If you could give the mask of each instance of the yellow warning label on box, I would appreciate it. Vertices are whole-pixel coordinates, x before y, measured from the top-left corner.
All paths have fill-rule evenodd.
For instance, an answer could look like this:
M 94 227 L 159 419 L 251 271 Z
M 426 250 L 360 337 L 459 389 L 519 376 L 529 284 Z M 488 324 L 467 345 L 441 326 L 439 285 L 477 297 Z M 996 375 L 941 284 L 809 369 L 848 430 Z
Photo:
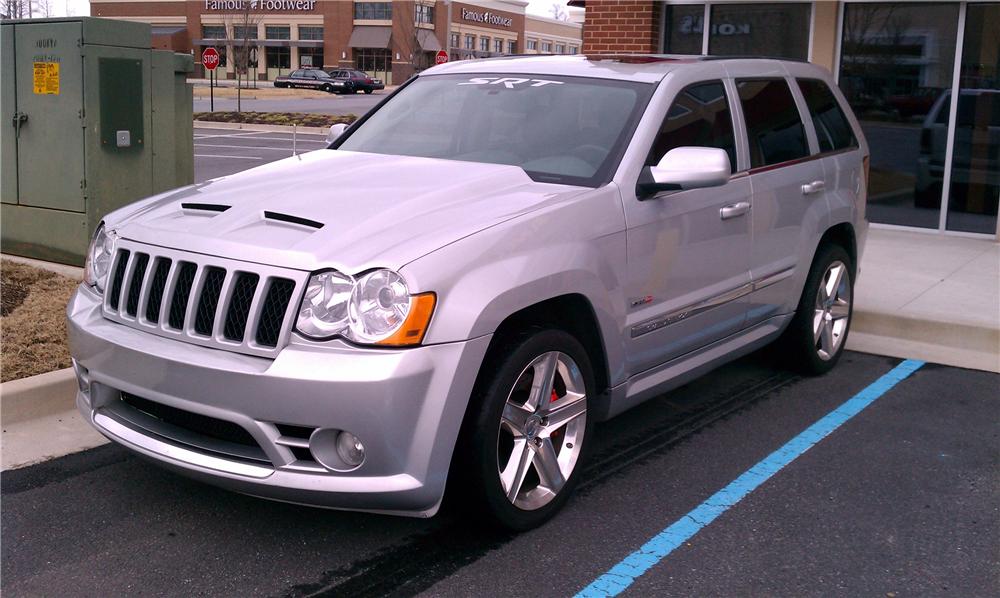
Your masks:
M 46 95 L 59 95 L 60 91 L 59 70 L 60 64 L 57 62 L 33 62 L 33 89 L 35 94 Z

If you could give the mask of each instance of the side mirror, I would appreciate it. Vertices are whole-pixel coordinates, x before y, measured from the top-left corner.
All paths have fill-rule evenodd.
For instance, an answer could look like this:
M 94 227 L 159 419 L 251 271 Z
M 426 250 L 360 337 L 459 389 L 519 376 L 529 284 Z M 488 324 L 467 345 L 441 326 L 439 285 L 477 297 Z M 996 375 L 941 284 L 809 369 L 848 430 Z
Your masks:
M 348 125 L 343 123 L 339 123 L 331 126 L 327 135 L 326 140 L 327 143 L 332 143 L 343 134 L 343 133 L 348 127 Z
M 729 179 L 732 172 L 727 151 L 718 148 L 698 147 L 677 147 L 667 152 L 656 166 L 644 168 L 637 184 L 637 195 L 641 197 L 652 195 L 661 191 L 703 188 L 724 185 Z

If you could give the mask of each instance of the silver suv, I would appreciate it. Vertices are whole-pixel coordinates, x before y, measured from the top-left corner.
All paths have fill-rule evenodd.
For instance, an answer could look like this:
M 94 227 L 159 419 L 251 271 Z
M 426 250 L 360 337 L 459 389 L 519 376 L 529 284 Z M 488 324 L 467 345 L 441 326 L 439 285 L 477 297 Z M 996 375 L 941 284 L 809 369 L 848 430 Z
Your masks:
M 93 238 L 85 280 L 67 307 L 81 413 L 105 436 L 178 472 L 251 495 L 310 505 L 430 517 L 438 511 L 447 486 L 506 526 L 524 530 L 546 520 L 563 505 L 577 483 L 592 440 L 594 424 L 778 339 L 789 361 L 808 373 L 823 373 L 837 363 L 851 320 L 853 283 L 866 232 L 867 147 L 857 123 L 827 72 L 809 64 L 757 59 L 564 56 L 457 62 L 426 70 L 345 131 L 335 127 L 331 147 L 146 199 L 108 215 Z

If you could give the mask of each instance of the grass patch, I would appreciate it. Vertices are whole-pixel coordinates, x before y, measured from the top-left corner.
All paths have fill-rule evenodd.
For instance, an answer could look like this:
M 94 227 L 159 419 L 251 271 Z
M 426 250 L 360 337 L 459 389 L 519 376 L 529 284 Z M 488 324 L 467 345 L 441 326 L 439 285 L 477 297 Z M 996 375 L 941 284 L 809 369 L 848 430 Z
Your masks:
M 66 321 L 66 306 L 73 291 L 79 285 L 79 281 L 48 271 L 9 260 L 1 260 L 0 265 L 0 354 L 0 381 L 4 382 L 69 367 L 71 363 L 67 342 Z
M 293 125 L 311 127 L 329 127 L 335 124 L 352 124 L 358 117 L 352 114 L 342 115 L 278 112 L 254 112 L 250 111 L 236 112 L 218 112 L 194 112 L 194 120 L 205 122 L 219 122 L 253 124 L 282 125 L 289 126 Z

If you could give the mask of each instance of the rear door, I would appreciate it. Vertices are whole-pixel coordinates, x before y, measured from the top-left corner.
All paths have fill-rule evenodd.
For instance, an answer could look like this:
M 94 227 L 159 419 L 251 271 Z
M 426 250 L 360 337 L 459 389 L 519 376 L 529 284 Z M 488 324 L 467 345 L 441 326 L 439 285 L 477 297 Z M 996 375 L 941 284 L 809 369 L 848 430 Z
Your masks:
M 736 85 L 749 147 L 750 167 L 749 176 L 753 191 L 751 226 L 753 241 L 750 260 L 751 273 L 755 291 L 750 295 L 747 325 L 753 325 L 776 315 L 793 311 L 798 301 L 798 290 L 811 263 L 816 231 L 825 225 L 828 214 L 824 191 L 825 173 L 813 140 L 809 137 L 789 78 L 784 76 L 736 77 Z

